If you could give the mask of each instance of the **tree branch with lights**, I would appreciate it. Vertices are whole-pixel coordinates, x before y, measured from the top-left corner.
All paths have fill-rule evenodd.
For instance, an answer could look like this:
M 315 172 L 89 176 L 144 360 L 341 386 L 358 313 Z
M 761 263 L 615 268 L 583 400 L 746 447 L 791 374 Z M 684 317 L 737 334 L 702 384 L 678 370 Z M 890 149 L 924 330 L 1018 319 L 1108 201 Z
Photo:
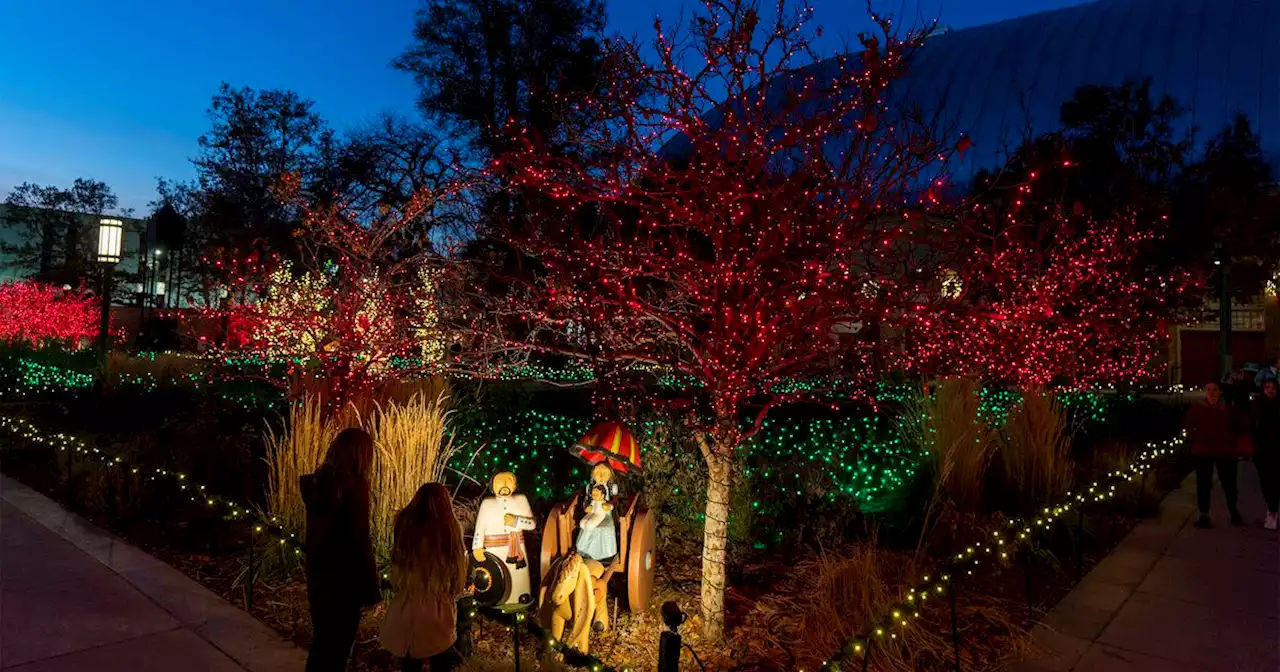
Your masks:
M 511 185 L 511 207 L 488 234 L 503 249 L 473 262 L 477 273 L 465 281 L 480 290 L 464 321 L 479 349 L 494 352 L 512 349 L 619 363 L 642 362 L 694 383 L 679 391 L 643 389 L 647 402 L 673 405 L 690 418 L 709 471 L 703 557 L 702 617 L 706 636 L 722 637 L 730 480 L 739 450 L 778 404 L 819 399 L 823 386 L 780 389 L 787 379 L 840 376 L 845 385 L 864 390 L 875 380 L 880 340 L 837 334 L 844 326 L 894 323 L 936 294 L 935 262 L 951 230 L 922 213 L 954 147 L 943 144 L 918 116 L 890 108 L 885 92 L 925 33 L 900 33 L 878 16 L 879 36 L 862 36 L 862 54 L 813 62 L 811 9 L 779 2 L 775 21 L 765 24 L 750 1 L 708 0 L 683 33 L 670 34 L 659 21 L 650 63 L 636 44 L 617 41 L 606 59 L 609 98 L 565 101 L 595 119 L 571 154 L 546 149 L 535 135 L 513 127 L 516 149 L 498 158 L 490 168 Z
M 460 190 L 460 182 L 436 189 L 421 190 L 401 207 L 387 208 L 372 220 L 340 205 L 305 209 L 297 262 L 273 256 L 226 262 L 226 276 L 232 278 L 225 289 L 226 303 L 203 312 L 225 319 L 228 327 L 227 349 L 252 351 L 268 362 L 285 362 L 291 381 L 305 375 L 324 381 L 328 402 L 337 409 L 382 382 L 396 377 L 431 372 L 443 354 L 443 340 L 436 318 L 436 257 L 404 233 Z

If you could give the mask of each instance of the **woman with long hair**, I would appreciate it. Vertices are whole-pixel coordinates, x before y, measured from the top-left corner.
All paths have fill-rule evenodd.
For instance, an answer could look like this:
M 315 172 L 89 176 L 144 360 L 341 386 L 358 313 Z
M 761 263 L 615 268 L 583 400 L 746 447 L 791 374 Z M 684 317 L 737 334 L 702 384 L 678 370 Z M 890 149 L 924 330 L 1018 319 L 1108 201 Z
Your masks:
M 341 432 L 328 447 L 323 463 L 315 473 L 300 477 L 300 488 L 306 511 L 305 553 L 307 589 L 313 632 L 306 668 L 307 672 L 343 671 L 347 669 L 364 608 L 378 604 L 381 594 L 370 529 L 371 512 L 370 483 L 374 447 L 372 437 L 363 430 L 352 428 Z
M 424 483 L 410 502 L 395 518 L 391 565 L 391 579 L 395 593 L 382 626 L 380 637 L 383 648 L 401 658 L 403 672 L 416 672 L 423 669 L 425 660 L 429 660 L 431 672 L 452 670 L 454 662 L 453 648 L 457 637 L 457 601 L 466 587 L 467 549 L 463 543 L 462 531 L 455 517 L 448 491 L 439 483 Z

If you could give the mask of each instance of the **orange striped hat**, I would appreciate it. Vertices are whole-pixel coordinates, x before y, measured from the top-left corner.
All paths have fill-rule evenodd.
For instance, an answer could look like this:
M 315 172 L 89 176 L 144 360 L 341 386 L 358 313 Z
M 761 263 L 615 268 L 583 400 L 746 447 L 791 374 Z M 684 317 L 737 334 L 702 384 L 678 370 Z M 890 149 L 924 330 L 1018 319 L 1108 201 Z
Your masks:
M 626 474 L 630 469 L 641 470 L 641 454 L 640 447 L 629 430 L 623 424 L 616 422 L 605 422 L 593 428 L 574 445 L 574 450 L 583 460 L 593 465 L 606 461 L 613 470 Z

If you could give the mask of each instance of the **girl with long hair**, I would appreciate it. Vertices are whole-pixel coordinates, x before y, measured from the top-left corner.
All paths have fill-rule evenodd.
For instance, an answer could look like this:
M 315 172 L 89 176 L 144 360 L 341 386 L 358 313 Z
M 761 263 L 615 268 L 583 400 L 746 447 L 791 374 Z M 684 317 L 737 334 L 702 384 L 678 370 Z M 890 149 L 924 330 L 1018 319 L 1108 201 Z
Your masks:
M 457 600 L 465 591 L 468 553 L 463 543 L 462 531 L 455 517 L 448 491 L 439 483 L 424 483 L 410 502 L 395 518 L 392 554 L 391 579 L 395 593 L 382 626 L 380 637 L 383 648 L 402 659 L 402 672 L 416 672 L 423 669 L 425 660 L 429 660 L 431 672 L 452 670 L 454 662 L 453 648 L 457 637 Z
M 381 594 L 370 529 L 370 475 L 373 459 L 373 440 L 367 432 L 355 428 L 343 430 L 328 447 L 323 463 L 315 473 L 300 477 L 300 488 L 306 511 L 305 553 L 307 588 L 313 632 L 306 668 L 307 672 L 339 672 L 347 669 L 364 608 L 378 604 Z

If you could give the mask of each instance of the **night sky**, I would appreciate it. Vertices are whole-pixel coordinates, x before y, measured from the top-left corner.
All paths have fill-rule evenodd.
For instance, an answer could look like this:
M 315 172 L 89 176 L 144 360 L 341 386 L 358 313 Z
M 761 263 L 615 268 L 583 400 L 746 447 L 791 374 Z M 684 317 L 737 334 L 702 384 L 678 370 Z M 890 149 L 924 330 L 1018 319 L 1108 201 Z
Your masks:
M 390 68 L 389 62 L 411 42 L 413 14 L 421 0 L 222 0 L 218 2 L 133 0 L 7 0 L 0 15 L 0 195 L 24 181 L 67 186 L 78 176 L 104 180 L 115 189 L 123 204 L 144 214 L 158 176 L 187 180 L 194 175 L 187 159 L 196 152 L 196 138 L 209 127 L 204 112 L 221 81 L 258 88 L 289 88 L 316 102 L 316 110 L 338 129 L 358 124 L 383 110 L 414 115 L 414 85 L 409 77 Z M 944 25 L 959 28 L 1081 3 L 1077 0 L 875 0 L 874 7 L 914 21 L 938 17 Z M 670 20 L 680 17 L 691 0 L 616 0 L 608 3 L 609 31 L 648 39 L 655 12 Z M 824 27 L 823 51 L 832 52 L 868 26 L 862 0 L 815 0 L 816 22 Z

